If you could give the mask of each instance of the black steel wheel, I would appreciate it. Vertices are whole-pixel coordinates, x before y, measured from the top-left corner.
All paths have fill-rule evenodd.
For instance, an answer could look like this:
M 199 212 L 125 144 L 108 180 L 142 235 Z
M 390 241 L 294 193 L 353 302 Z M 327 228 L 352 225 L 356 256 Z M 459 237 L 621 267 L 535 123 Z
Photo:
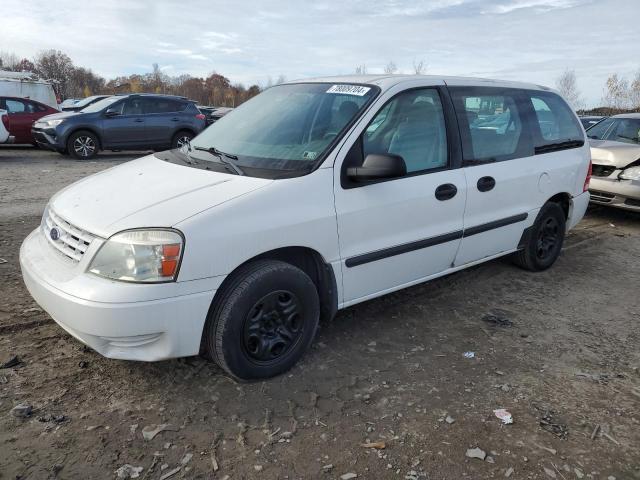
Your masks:
M 539 271 L 547 269 L 553 265 L 553 264 L 560 255 L 565 235 L 566 227 L 566 220 L 565 213 L 561 206 L 556 203 L 547 203 L 540 210 L 535 222 L 526 233 L 523 248 L 514 254 L 513 259 L 516 264 L 525 269 L 533 271 Z
M 259 260 L 242 266 L 227 279 L 214 300 L 208 316 L 203 334 L 203 343 L 209 356 L 234 378 L 241 380 L 256 380 L 276 376 L 289 370 L 303 355 L 315 336 L 320 314 L 319 297 L 315 284 L 304 271 L 288 263 L 274 260 Z
M 302 336 L 304 326 L 300 316 L 301 310 L 297 296 L 288 290 L 278 290 L 268 294 L 257 302 L 249 311 L 245 319 L 243 344 L 246 354 L 255 362 L 259 364 L 266 364 L 276 361 L 285 355 L 295 346 Z

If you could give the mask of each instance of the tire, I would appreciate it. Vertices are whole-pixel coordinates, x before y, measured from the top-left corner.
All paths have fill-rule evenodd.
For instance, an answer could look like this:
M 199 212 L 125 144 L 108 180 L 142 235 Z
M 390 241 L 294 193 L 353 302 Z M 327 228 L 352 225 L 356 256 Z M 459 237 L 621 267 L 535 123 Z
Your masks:
M 542 271 L 547 269 L 552 266 L 560 255 L 565 235 L 566 227 L 566 220 L 564 211 L 560 205 L 556 203 L 546 203 L 541 209 L 533 225 L 528 233 L 524 248 L 513 255 L 513 260 L 515 264 L 527 270 L 534 271 Z
M 214 301 L 208 315 L 203 334 L 203 343 L 210 358 L 235 379 L 247 381 L 269 378 L 286 372 L 301 358 L 310 345 L 316 333 L 320 314 L 319 298 L 315 285 L 309 276 L 297 267 L 281 261 L 271 260 L 257 260 L 241 267 L 234 273 Z
M 172 149 L 180 148 L 190 141 L 195 136 L 191 131 L 183 130 L 178 132 L 173 136 L 171 146 Z
M 67 151 L 73 158 L 84 160 L 91 159 L 97 155 L 99 148 L 99 142 L 97 136 L 89 131 L 80 131 L 72 133 L 67 142 Z

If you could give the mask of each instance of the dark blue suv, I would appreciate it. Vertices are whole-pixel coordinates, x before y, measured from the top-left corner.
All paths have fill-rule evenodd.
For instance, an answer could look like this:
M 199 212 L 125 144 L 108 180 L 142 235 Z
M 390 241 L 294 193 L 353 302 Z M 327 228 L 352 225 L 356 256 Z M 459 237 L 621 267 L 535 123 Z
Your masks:
M 78 112 L 63 112 L 42 117 L 32 125 L 32 134 L 39 146 L 63 153 L 67 153 L 79 159 L 88 159 L 93 157 L 101 150 L 149 149 L 160 150 L 180 147 L 193 138 L 206 127 L 205 116 L 199 111 L 194 102 L 183 97 L 151 94 L 130 94 L 111 96 L 92 104 Z

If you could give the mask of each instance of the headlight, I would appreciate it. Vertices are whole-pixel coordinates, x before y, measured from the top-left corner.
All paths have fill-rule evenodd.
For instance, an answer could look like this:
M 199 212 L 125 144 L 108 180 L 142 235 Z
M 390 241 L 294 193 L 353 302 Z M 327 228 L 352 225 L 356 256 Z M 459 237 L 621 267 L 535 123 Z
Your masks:
M 621 179 L 630 180 L 640 180 L 640 166 L 636 166 L 634 167 L 628 168 L 624 170 L 619 174 L 619 178 Z
M 35 126 L 41 128 L 54 127 L 60 124 L 65 120 L 63 119 L 57 119 L 55 120 L 42 120 L 35 122 Z
M 183 236 L 175 230 L 151 229 L 149 230 L 129 230 L 114 235 L 105 242 L 92 260 L 88 271 L 99 276 L 115 280 L 130 282 L 151 283 L 175 281 L 183 250 Z

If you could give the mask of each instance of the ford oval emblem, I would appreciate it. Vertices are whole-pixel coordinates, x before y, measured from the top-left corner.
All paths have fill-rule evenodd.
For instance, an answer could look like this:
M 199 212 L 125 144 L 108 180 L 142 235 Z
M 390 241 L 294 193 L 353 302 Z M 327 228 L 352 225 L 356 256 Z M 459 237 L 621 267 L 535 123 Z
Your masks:
M 55 227 L 50 230 L 50 237 L 53 241 L 57 241 L 60 237 L 60 230 Z

